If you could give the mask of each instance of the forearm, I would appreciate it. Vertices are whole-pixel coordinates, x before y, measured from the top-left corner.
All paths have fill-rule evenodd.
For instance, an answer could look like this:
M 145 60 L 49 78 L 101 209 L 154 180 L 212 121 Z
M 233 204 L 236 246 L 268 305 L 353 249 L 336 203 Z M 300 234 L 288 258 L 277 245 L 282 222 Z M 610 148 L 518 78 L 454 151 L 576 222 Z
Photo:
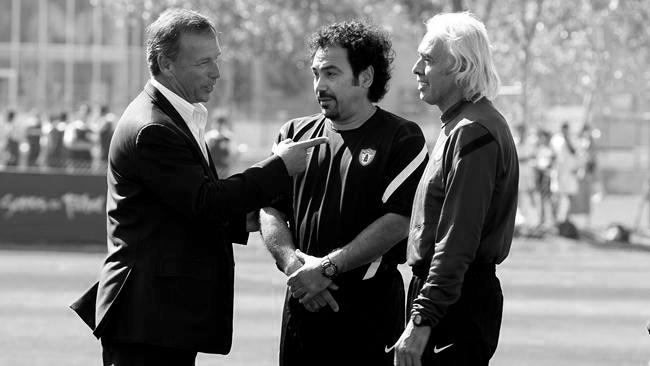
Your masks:
M 400 241 L 408 237 L 409 217 L 404 216 L 392 213 L 388 213 L 376 220 L 365 229 L 353 240 L 342 248 L 336 250 L 329 254 L 330 259 L 337 267 L 340 273 L 346 272 L 371 262 L 384 254 Z
M 260 210 L 260 231 L 264 244 L 276 262 L 277 268 L 287 275 L 290 275 L 303 265 L 295 254 L 295 247 L 290 230 L 283 214 L 274 208 L 267 207 Z

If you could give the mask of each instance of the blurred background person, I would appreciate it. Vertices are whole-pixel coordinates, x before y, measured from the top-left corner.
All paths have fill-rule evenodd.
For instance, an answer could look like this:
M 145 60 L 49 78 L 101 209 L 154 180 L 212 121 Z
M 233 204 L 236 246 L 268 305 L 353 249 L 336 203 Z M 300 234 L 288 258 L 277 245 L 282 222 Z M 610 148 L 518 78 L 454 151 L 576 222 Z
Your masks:
M 4 169 L 7 158 L 7 152 L 6 148 L 9 126 L 6 121 L 6 115 L 0 118 L 0 168 Z
M 97 121 L 96 125 L 97 129 L 98 155 L 98 159 L 99 163 L 98 170 L 105 170 L 108 163 L 108 159 L 110 143 L 115 129 L 116 117 L 113 113 L 110 113 L 108 106 L 102 105 L 100 109 L 100 116 Z
M 49 168 L 61 168 L 65 166 L 66 154 L 65 146 L 63 142 L 68 116 L 66 112 L 64 112 L 57 114 L 52 114 L 49 122 L 46 122 L 43 128 L 43 136 L 44 142 L 43 146 L 44 154 L 44 165 Z
M 593 130 L 589 124 L 585 124 L 577 137 L 576 142 L 577 170 L 576 169 L 577 187 L 576 193 L 571 200 L 571 214 L 584 215 L 584 228 L 590 228 L 591 224 L 592 200 L 598 200 L 601 193 L 596 187 L 598 179 L 597 172 L 597 159 L 595 141 L 595 136 L 597 132 Z
M 38 167 L 40 163 L 39 156 L 40 158 L 42 150 L 41 146 L 42 134 L 43 125 L 41 117 L 38 113 L 33 114 L 35 115 L 29 117 L 26 128 L 25 137 L 27 144 L 29 148 L 27 155 L 27 166 L 33 168 Z
M 22 139 L 20 128 L 16 120 L 16 112 L 10 109 L 6 114 L 5 124 L 6 122 L 5 131 L 5 144 L 6 160 L 5 165 L 8 167 L 16 167 L 19 165 L 20 151 L 20 143 Z
M 535 205 L 535 172 L 534 168 L 535 158 L 535 139 L 531 135 L 526 125 L 522 123 L 515 127 L 514 139 L 517 150 L 519 165 L 519 182 L 518 205 L 518 211 L 516 225 L 530 225 L 533 218 L 538 214 Z
M 66 126 L 63 142 L 68 154 L 68 164 L 67 168 L 72 168 L 72 170 L 90 170 L 92 162 L 92 151 L 94 144 L 94 139 L 93 132 L 89 125 L 90 121 L 89 119 L 91 111 L 89 105 L 83 103 L 80 107 L 75 120 Z
M 555 163 L 551 172 L 551 184 L 550 186 L 553 198 L 556 223 L 559 224 L 569 221 L 569 217 L 571 210 L 571 199 L 578 191 L 578 181 L 577 177 L 578 165 L 578 159 L 574 141 L 570 135 L 570 129 L 568 121 L 564 121 L 561 126 L 560 132 L 554 135 L 551 140 L 551 146 L 556 156 Z
M 228 177 L 230 174 L 230 168 L 236 151 L 234 146 L 233 133 L 230 128 L 230 124 L 227 116 L 223 114 L 218 114 L 212 120 L 210 128 L 206 133 L 205 139 L 209 149 L 209 152 L 220 177 Z
M 547 130 L 540 128 L 536 134 L 534 161 L 534 170 L 536 205 L 538 209 L 538 226 L 543 227 L 547 222 L 547 216 L 550 216 L 550 221 L 551 225 L 555 225 L 555 214 L 551 200 L 551 171 L 555 162 L 556 158 L 554 150 L 550 147 L 551 134 Z

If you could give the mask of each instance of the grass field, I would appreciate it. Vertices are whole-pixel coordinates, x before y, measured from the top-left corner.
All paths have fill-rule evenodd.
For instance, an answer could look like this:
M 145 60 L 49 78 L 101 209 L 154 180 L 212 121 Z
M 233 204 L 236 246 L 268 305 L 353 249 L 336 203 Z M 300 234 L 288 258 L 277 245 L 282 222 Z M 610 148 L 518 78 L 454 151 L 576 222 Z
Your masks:
M 517 240 L 507 261 L 498 269 L 505 295 L 505 311 L 499 349 L 493 360 L 492 365 L 571 366 L 585 365 L 647 366 L 650 359 L 650 337 L 645 330 L 645 322 L 650 320 L 650 251 L 601 247 L 554 237 L 544 240 Z M 44 246 L 24 248 L 0 244 L 0 366 L 100 365 L 100 347 L 87 328 L 66 306 L 93 282 L 103 256 L 103 250 L 85 247 L 81 252 L 65 245 L 49 249 Z M 233 350 L 229 356 L 199 355 L 197 365 L 264 366 L 276 365 L 284 279 L 262 248 L 256 234 L 248 247 L 236 247 L 236 272 L 235 329 Z

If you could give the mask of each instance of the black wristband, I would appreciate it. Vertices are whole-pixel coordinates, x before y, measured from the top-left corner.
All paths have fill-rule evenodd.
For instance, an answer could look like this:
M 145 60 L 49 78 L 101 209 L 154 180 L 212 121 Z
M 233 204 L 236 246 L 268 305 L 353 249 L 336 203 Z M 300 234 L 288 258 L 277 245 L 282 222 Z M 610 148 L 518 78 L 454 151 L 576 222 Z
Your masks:
M 419 327 L 422 326 L 432 326 L 433 323 L 432 323 L 431 319 L 421 314 L 416 312 L 411 316 L 411 320 L 415 326 Z

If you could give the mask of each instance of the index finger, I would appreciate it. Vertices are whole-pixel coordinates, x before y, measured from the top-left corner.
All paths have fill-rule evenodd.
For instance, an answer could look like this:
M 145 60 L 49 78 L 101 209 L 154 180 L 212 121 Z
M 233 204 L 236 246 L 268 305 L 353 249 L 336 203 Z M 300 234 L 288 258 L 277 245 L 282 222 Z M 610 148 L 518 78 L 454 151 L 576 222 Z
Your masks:
M 331 294 L 327 289 L 322 292 L 322 296 L 330 307 L 334 312 L 338 312 L 339 308 L 338 304 Z
M 294 143 L 294 146 L 297 147 L 305 148 L 305 149 L 319 145 L 328 142 L 328 137 L 316 137 L 318 138 L 308 139 L 310 140 L 301 141 Z

